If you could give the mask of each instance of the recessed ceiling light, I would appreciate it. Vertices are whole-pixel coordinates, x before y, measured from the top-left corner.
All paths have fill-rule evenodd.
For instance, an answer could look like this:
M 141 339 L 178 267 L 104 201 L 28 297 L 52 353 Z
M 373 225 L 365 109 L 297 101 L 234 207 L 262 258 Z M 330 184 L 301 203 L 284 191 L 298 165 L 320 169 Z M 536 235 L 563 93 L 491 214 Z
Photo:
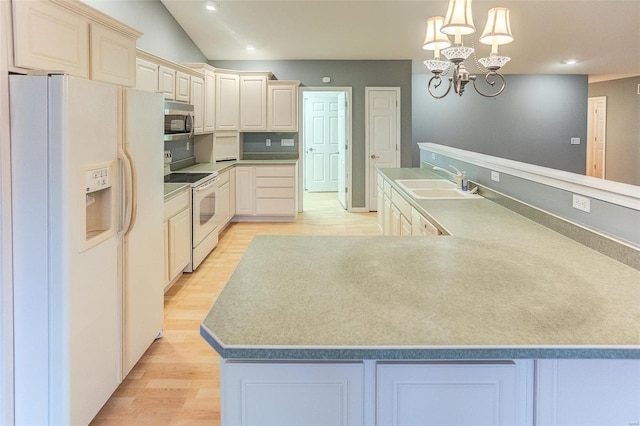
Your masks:
M 215 11 L 217 8 L 217 4 L 212 0 L 206 0 L 205 3 L 205 8 L 210 11 Z
M 569 58 L 562 61 L 562 64 L 570 65 L 575 64 L 580 61 L 577 59 L 579 58 Z
M 256 50 L 255 46 L 251 45 L 247 45 L 246 48 L 246 50 L 251 51 L 252 51 Z

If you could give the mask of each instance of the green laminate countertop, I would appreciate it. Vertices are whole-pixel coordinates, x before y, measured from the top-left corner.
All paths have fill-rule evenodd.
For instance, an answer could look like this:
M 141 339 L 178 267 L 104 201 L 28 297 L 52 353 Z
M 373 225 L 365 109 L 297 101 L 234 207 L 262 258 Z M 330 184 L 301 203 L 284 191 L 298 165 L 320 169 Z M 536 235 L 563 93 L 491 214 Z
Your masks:
M 222 172 L 234 166 L 269 165 L 293 165 L 297 164 L 298 159 L 288 159 L 270 159 L 234 160 L 205 163 L 199 163 L 180 170 L 181 172 L 185 171 L 192 172 L 214 172 L 212 171 Z
M 415 204 L 436 219 L 452 235 L 436 237 L 334 236 L 257 236 L 202 324 L 201 335 L 225 358 L 262 359 L 503 359 L 526 358 L 640 358 L 640 272 L 484 198 L 459 200 L 421 200 Z M 391 169 L 382 171 L 390 180 L 438 177 L 421 169 Z
M 189 185 L 184 183 L 164 183 L 164 200 L 166 201 L 172 198 L 179 193 L 187 189 Z

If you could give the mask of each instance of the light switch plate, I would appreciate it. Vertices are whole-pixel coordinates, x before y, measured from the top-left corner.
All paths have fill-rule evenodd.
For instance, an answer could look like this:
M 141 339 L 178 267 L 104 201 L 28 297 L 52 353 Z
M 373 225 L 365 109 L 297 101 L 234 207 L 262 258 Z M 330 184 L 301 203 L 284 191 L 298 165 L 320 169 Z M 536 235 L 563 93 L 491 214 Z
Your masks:
M 571 144 L 574 145 L 579 145 L 580 143 L 580 138 L 578 137 L 572 137 L 571 140 Z
M 266 146 L 269 147 L 271 146 L 271 139 L 266 139 Z
M 281 146 L 294 146 L 294 139 L 281 139 Z

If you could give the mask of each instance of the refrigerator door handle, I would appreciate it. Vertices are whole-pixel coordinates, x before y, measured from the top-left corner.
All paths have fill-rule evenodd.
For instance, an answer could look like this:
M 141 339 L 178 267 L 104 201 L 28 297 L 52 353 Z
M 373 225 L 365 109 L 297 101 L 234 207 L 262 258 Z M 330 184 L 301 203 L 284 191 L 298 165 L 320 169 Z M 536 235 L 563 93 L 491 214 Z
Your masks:
M 123 182 L 123 191 L 124 201 L 121 207 L 121 217 L 122 219 L 121 228 L 118 234 L 123 235 L 129 231 L 132 223 L 134 210 L 133 181 L 133 172 L 131 159 L 127 153 L 121 148 L 119 150 L 119 157 L 122 162 L 124 171 Z

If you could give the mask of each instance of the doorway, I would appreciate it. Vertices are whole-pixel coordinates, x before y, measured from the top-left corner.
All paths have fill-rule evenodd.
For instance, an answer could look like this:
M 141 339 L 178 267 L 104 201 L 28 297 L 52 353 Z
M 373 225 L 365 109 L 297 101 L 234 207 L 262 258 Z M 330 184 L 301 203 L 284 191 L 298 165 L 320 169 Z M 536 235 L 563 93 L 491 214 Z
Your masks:
M 587 157 L 586 172 L 587 176 L 591 176 L 603 179 L 605 178 L 605 163 L 606 141 L 606 113 L 607 99 L 605 95 L 600 97 L 588 97 L 588 104 L 587 131 Z
M 320 88 L 306 87 L 300 89 L 300 93 L 302 113 L 299 156 L 300 162 L 300 207 L 304 207 L 304 194 L 320 192 L 328 193 L 327 197 L 335 199 L 343 209 L 347 210 L 351 207 L 350 194 L 351 181 L 350 177 L 351 161 L 350 149 L 351 131 L 351 88 L 334 87 L 328 88 Z
M 400 168 L 401 143 L 400 110 L 400 87 L 365 87 L 365 114 L 366 126 L 365 130 L 366 150 L 367 196 L 368 211 L 377 211 L 377 168 Z

